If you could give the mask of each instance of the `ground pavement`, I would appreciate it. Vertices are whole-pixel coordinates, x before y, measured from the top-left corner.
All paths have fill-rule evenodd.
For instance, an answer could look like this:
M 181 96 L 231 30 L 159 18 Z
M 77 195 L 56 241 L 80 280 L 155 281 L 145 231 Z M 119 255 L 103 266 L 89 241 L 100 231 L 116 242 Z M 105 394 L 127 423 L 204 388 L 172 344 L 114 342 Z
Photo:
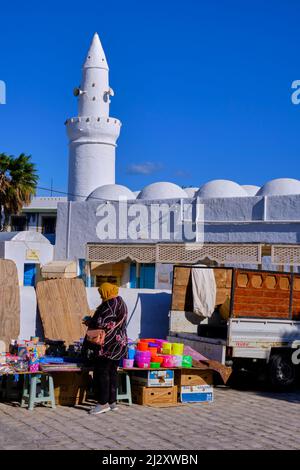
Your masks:
M 241 391 L 223 387 L 215 389 L 215 402 L 210 404 L 191 404 L 168 408 L 153 408 L 136 405 L 131 406 L 121 405 L 117 411 L 95 416 L 88 415 L 85 408 L 58 407 L 54 410 L 40 406 L 31 412 L 11 404 L 0 403 L 0 449 L 102 449 L 107 450 L 118 449 L 189 450 L 212 449 L 300 449 L 300 392 L 282 393 L 269 393 L 261 391 Z

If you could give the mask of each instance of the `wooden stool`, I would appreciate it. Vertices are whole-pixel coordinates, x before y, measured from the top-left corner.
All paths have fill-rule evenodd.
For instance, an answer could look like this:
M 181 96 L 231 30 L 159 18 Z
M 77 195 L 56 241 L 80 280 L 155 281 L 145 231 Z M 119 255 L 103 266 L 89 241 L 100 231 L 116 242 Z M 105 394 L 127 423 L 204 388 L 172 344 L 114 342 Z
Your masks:
M 129 374 L 125 371 L 117 371 L 119 372 L 118 377 L 118 384 L 117 401 L 127 400 L 129 406 L 132 405 L 131 383 Z M 121 379 L 126 379 L 124 380 Z
M 54 390 L 53 379 L 51 375 L 45 374 L 38 374 L 26 374 L 24 377 L 24 383 L 21 403 L 21 407 L 28 403 L 28 408 L 31 412 L 34 408 L 34 405 L 38 403 L 48 403 L 50 402 L 53 409 L 55 408 L 55 403 Z M 37 387 L 40 386 L 41 390 L 37 392 Z

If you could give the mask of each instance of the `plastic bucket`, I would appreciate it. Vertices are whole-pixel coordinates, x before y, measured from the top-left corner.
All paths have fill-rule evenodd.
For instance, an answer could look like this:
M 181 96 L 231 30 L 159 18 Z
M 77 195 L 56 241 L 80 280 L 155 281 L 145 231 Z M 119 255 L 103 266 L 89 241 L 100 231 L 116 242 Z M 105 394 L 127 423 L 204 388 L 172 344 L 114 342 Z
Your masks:
M 134 359 L 125 359 L 124 357 L 123 362 L 123 368 L 132 368 L 134 365 Z
M 160 367 L 160 363 L 158 362 L 150 362 L 150 368 L 154 368 L 152 369 L 156 368 L 159 368 Z
M 148 349 L 148 342 L 144 341 L 140 341 L 137 345 L 137 349 L 140 351 L 147 351 Z
M 151 352 L 147 350 L 145 351 L 136 350 L 135 353 L 135 358 L 137 359 L 141 357 L 145 357 L 150 359 L 151 355 Z
M 161 365 L 163 361 L 163 357 L 161 356 L 152 356 L 151 359 L 152 362 L 155 362 L 160 364 Z
M 172 351 L 172 344 L 167 342 L 165 342 L 162 347 L 163 354 L 170 355 Z
M 151 356 L 153 355 L 157 355 L 157 347 L 148 347 L 149 352 L 150 350 Z
M 150 366 L 150 361 L 143 361 L 140 360 L 136 361 L 136 364 L 138 368 L 149 368 Z
M 169 355 L 165 355 L 164 357 L 163 355 L 163 359 L 162 366 L 167 368 L 168 367 L 173 367 L 174 365 L 174 363 L 173 356 Z
M 128 354 L 127 352 L 128 359 L 134 359 L 136 354 L 136 350 L 132 348 L 128 348 Z
M 192 356 L 191 356 L 186 355 L 182 356 L 182 367 L 191 368 L 192 366 Z
M 184 351 L 184 344 L 182 343 L 172 343 L 172 354 L 174 355 L 178 355 L 182 356 Z
M 180 355 L 174 355 L 173 357 L 174 367 L 182 367 L 182 357 L 184 356 Z
M 158 348 L 158 352 L 160 352 L 161 354 L 162 350 L 163 344 L 167 342 L 168 341 L 164 340 L 157 339 L 156 342 Z

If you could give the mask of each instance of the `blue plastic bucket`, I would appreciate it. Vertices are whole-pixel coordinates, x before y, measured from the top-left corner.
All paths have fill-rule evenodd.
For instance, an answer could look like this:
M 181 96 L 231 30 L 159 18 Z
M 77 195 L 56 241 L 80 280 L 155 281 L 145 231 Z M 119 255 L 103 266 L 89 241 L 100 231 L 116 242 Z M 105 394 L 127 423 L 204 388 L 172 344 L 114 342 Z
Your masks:
M 128 348 L 128 354 L 127 352 L 128 359 L 133 359 L 135 358 L 136 350 L 133 348 Z

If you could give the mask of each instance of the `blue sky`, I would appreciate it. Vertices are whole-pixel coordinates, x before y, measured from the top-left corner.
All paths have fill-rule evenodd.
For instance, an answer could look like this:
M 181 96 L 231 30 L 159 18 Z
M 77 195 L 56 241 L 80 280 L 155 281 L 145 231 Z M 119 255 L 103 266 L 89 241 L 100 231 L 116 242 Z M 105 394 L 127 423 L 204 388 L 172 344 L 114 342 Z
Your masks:
M 243 184 L 261 184 L 275 177 L 299 177 L 300 130 L 300 107 L 291 103 L 291 82 L 300 78 L 300 58 L 299 54 L 300 32 L 299 23 L 300 1 L 254 0 L 235 1 L 227 0 L 116 0 L 112 2 L 93 0 L 86 2 L 46 0 L 42 1 L 19 1 L 2 3 L 0 36 L 1 44 L 0 79 L 7 83 L 7 105 L 0 105 L 0 151 L 15 154 L 22 152 L 30 154 L 37 165 L 40 177 L 39 185 L 49 187 L 53 177 L 53 188 L 63 191 L 67 189 L 67 170 L 68 152 L 64 120 L 77 114 L 76 100 L 72 95 L 72 89 L 80 83 L 82 64 L 95 30 L 99 33 L 110 68 L 110 83 L 115 92 L 111 107 L 111 116 L 119 118 L 123 124 L 117 150 L 117 182 L 136 190 L 153 181 L 171 181 L 184 186 L 199 186 L 209 180 L 217 178 L 231 179 Z

